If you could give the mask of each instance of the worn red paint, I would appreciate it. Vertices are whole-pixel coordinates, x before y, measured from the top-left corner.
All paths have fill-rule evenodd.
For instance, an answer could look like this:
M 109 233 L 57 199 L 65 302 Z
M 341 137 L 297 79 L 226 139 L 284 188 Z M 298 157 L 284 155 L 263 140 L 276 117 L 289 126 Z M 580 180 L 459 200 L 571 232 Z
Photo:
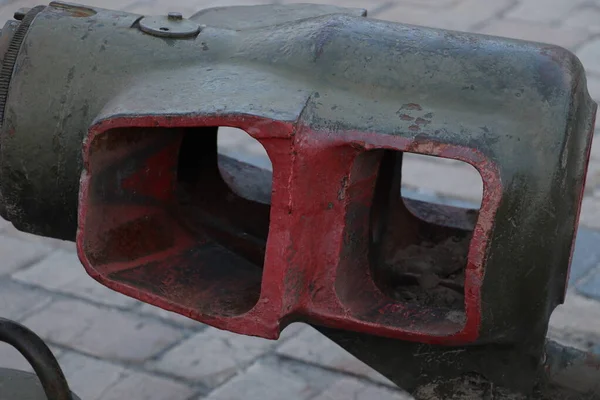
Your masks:
M 81 180 L 77 242 L 79 256 L 89 274 L 108 287 L 143 301 L 217 327 L 239 333 L 276 339 L 285 325 L 297 318 L 328 326 L 389 337 L 435 344 L 463 344 L 478 339 L 481 320 L 481 289 L 486 251 L 502 191 L 498 168 L 477 150 L 366 132 L 336 132 L 317 131 L 301 123 L 282 122 L 244 115 L 161 117 L 145 116 L 104 120 L 91 127 L 83 149 L 84 169 Z M 374 282 L 369 269 L 360 263 L 365 260 L 369 231 L 368 215 L 378 164 L 377 158 L 362 156 L 375 149 L 406 151 L 462 160 L 476 167 L 484 179 L 484 198 L 468 255 L 465 284 L 465 322 L 453 320 L 442 310 L 405 304 L 385 296 Z M 232 239 L 232 235 L 203 225 L 193 232 L 173 214 L 175 170 L 180 134 L 175 131 L 149 138 L 144 145 L 119 148 L 113 151 L 93 151 L 95 141 L 128 128 L 182 128 L 203 126 L 230 126 L 243 129 L 261 142 L 270 156 L 274 169 L 270 221 L 264 265 L 239 260 L 218 246 Z M 129 258 L 105 256 L 113 251 L 111 232 L 136 232 L 122 228 L 141 218 L 159 233 L 143 240 Z M 144 153 L 166 134 L 173 135 L 163 146 L 136 161 L 134 171 L 117 179 L 120 184 L 109 199 L 94 181 L 117 163 L 130 159 L 133 151 Z M 235 251 L 252 251 L 243 246 L 258 246 L 235 241 Z M 227 262 L 210 264 L 213 259 Z M 409 109 L 418 109 L 417 105 L 409 104 Z M 224 274 L 223 266 L 231 268 Z M 122 249 L 113 254 L 127 253 Z

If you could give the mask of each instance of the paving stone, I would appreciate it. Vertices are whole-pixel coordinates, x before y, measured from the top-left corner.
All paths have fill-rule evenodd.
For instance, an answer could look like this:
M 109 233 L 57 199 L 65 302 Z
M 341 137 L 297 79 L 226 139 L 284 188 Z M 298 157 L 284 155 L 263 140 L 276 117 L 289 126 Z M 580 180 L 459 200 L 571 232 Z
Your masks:
M 402 172 L 402 183 L 405 187 L 412 188 L 416 188 L 437 194 L 440 194 L 454 198 L 473 201 L 477 204 L 481 204 L 483 189 L 483 183 L 481 177 L 474 167 L 461 161 L 446 160 L 443 164 L 436 158 L 429 156 L 410 154 L 405 157 Z
M 577 54 L 586 70 L 589 74 L 589 72 L 600 74 L 600 38 L 596 38 L 591 40 L 584 44 L 578 49 Z
M 597 267 L 600 262 L 600 246 L 597 245 L 600 243 L 600 232 L 588 229 L 584 227 L 580 227 L 578 231 L 571 266 L 569 284 L 571 286 L 575 285 L 580 279 L 589 274 L 591 270 Z
M 7 20 L 13 19 L 14 14 L 19 8 L 24 7 L 33 7 L 44 3 L 37 0 L 19 0 L 17 1 L 0 1 L 0 28 L 4 25 Z
M 568 293 L 564 304 L 557 307 L 553 313 L 550 320 L 550 325 L 554 334 L 561 332 L 568 332 L 582 336 L 586 336 L 592 334 L 597 336 L 600 331 L 600 309 L 598 302 L 578 295 L 571 289 Z
M 122 375 L 121 379 L 112 386 L 104 391 L 99 400 L 122 400 L 126 399 L 145 400 L 187 400 L 196 392 L 189 386 L 167 379 L 140 372 L 127 372 Z
M 251 363 L 256 359 L 264 354 L 273 346 L 274 342 L 258 338 L 238 335 L 213 328 L 208 329 L 195 335 L 181 343 L 161 357 L 152 367 L 158 370 L 185 378 L 191 381 L 198 381 L 209 387 L 215 387 L 223 383 L 236 374 L 238 370 Z
M 347 378 L 342 378 L 324 392 L 317 396 L 312 400 L 346 400 L 350 399 L 355 400 L 409 400 L 413 399 L 412 396 L 398 390 L 392 390 L 388 388 L 384 388 L 361 382 L 355 379 Z
M 52 249 L 42 244 L 29 242 L 17 238 L 0 236 L 0 276 L 12 273 L 33 263 L 38 261 L 48 254 Z
M 508 19 L 497 19 L 482 27 L 478 32 L 490 35 L 506 37 L 531 41 L 552 44 L 571 49 L 584 42 L 592 35 L 586 29 L 570 27 L 560 28 L 544 24 L 538 24 L 531 22 Z
M 596 126 L 596 131 L 592 141 L 591 157 L 590 164 L 599 164 L 600 162 L 600 136 L 597 131 L 600 131 L 600 124 L 598 124 L 597 128 Z M 598 94 L 600 97 L 600 78 L 598 81 Z M 590 89 L 590 93 L 592 91 L 591 87 Z
M 577 9 L 570 13 L 567 17 L 562 20 L 562 26 L 567 27 L 571 27 L 579 29 L 585 29 L 592 32 L 600 32 L 600 8 L 596 7 L 582 7 Z
M 362 376 L 372 380 L 392 386 L 395 386 L 392 382 L 353 356 L 313 328 L 306 328 L 300 334 L 284 343 L 277 349 L 277 353 L 281 355 L 301 360 L 308 363 L 320 365 L 324 367 L 341 371 L 356 375 Z
M 588 167 L 585 186 L 584 191 L 584 198 L 596 199 L 600 198 L 600 162 L 593 159 L 589 163 Z M 592 148 L 592 158 L 594 150 L 596 149 Z
M 600 103 L 600 78 L 593 76 L 587 75 L 587 84 L 589 93 L 592 98 L 596 103 Z M 598 159 L 600 148 L 600 138 L 595 137 L 593 143 L 592 154 L 597 161 Z M 597 134 L 600 129 L 600 124 L 597 123 L 595 127 L 595 131 Z
M 142 362 L 162 351 L 182 338 L 183 332 L 152 319 L 146 318 L 127 312 L 97 307 L 76 300 L 63 300 L 55 302 L 46 308 L 26 319 L 25 324 L 35 331 L 46 340 L 84 353 L 103 358 L 131 362 Z
M 584 0 L 545 0 L 541 2 L 538 0 L 520 0 L 519 2 L 515 2 L 515 6 L 506 13 L 506 16 L 510 18 L 520 19 L 525 21 L 550 23 L 551 22 L 558 22 L 586 1 Z
M 26 241 L 26 242 L 42 244 L 43 245 L 54 248 L 61 248 L 66 250 L 76 252 L 76 247 L 75 243 L 71 241 L 67 241 L 51 238 L 35 235 L 17 230 L 12 224 L 2 231 L 2 236 L 8 236 L 20 239 Z
M 465 31 L 469 31 L 483 24 L 487 21 L 501 13 L 514 4 L 514 0 L 462 0 L 453 7 L 443 10 L 443 12 L 437 12 L 421 7 L 410 6 L 404 3 L 400 3 L 394 7 L 379 14 L 377 14 L 377 18 L 387 20 L 438 28 Z
M 0 217 L 0 232 L 9 227 L 10 226 L 12 226 L 10 222 L 5 220 L 4 219 Z
M 580 224 L 590 228 L 600 229 L 600 199 L 594 198 L 589 196 L 584 198 L 582 202 L 582 206 L 580 218 Z
M 126 369 L 122 366 L 96 359 L 72 352 L 68 352 L 59 358 L 59 362 L 71 389 L 74 393 L 82 399 L 89 400 L 98 400 L 103 399 L 103 395 L 120 380 L 125 374 Z M 123 397 L 123 400 L 128 399 L 138 399 L 138 397 Z
M 420 188 L 413 188 L 405 186 L 402 186 L 401 193 L 402 197 L 436 204 L 440 204 L 463 208 L 477 209 L 481 206 L 474 200 L 469 201 L 457 199 L 443 195 L 437 194 L 431 190 Z
M 314 396 L 315 392 L 310 383 L 301 377 L 282 369 L 277 369 L 267 366 L 259 364 L 254 364 L 247 371 L 237 376 L 226 384 L 212 392 L 207 398 L 207 400 L 237 400 L 241 399 L 248 400 L 305 400 Z
M 267 367 L 273 370 L 278 370 L 283 371 L 287 374 L 292 374 L 307 382 L 310 382 L 311 388 L 316 395 L 322 393 L 335 383 L 339 379 L 348 376 L 340 372 L 326 369 L 297 360 L 282 357 L 272 353 L 260 359 L 257 363 Z
M 97 302 L 120 307 L 131 307 L 138 304 L 137 300 L 123 295 L 104 286 L 89 276 L 80 262 L 76 253 L 70 252 L 63 250 L 57 250 L 38 263 L 13 275 L 13 278 L 22 282 L 42 287 L 48 290 L 71 294 Z
M 239 335 L 233 333 L 212 328 L 208 329 L 189 338 L 169 351 L 153 364 L 151 368 L 171 374 L 193 381 L 197 381 L 209 387 L 216 387 L 235 375 L 239 370 L 250 364 L 276 346 L 278 342 L 249 336 Z M 285 331 L 279 341 L 283 341 L 294 334 L 294 329 Z
M 583 278 L 581 282 L 577 283 L 575 287 L 578 294 L 585 296 L 594 300 L 600 301 L 600 267 L 596 267 L 589 275 Z
M 272 171 L 272 164 L 265 149 L 258 141 L 242 130 L 233 128 L 221 127 L 218 132 L 217 142 L 219 153 L 256 166 L 265 169 Z
M 18 321 L 32 313 L 50 304 L 52 299 L 49 295 L 39 291 L 26 289 L 21 285 L 12 281 L 6 280 L 0 281 L 0 317 Z
M 199 322 L 176 313 L 170 312 L 155 306 L 148 304 L 143 304 L 137 311 L 144 314 L 152 315 L 159 318 L 163 319 L 175 324 L 180 325 L 187 328 L 201 328 L 205 326 L 205 325 Z

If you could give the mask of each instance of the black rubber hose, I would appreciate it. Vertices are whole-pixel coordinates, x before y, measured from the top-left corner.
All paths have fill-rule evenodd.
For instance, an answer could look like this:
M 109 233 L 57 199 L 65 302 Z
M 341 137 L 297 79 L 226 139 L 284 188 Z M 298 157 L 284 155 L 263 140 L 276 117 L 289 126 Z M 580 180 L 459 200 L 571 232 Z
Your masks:
M 56 359 L 51 351 L 40 337 L 27 328 L 15 322 L 0 317 L 0 341 L 8 343 L 17 349 L 27 360 L 33 368 L 39 379 L 48 400 L 72 400 L 71 392 L 64 375 Z

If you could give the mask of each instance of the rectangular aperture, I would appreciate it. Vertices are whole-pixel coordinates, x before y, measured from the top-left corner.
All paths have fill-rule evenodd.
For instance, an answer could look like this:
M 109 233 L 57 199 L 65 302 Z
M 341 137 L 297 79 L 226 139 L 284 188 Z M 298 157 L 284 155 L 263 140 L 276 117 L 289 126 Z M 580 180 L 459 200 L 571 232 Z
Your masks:
M 217 126 L 180 129 L 152 128 L 129 128 L 109 130 L 96 137 L 90 147 L 89 161 L 90 183 L 84 242 L 86 255 L 93 268 L 110 280 L 123 283 L 159 298 L 177 309 L 188 310 L 213 316 L 235 316 L 248 312 L 257 304 L 261 291 L 262 271 L 269 228 L 270 205 L 243 197 L 235 189 L 235 181 L 243 181 L 243 172 L 232 159 L 219 156 L 217 146 Z
M 407 303 L 430 307 L 464 312 L 465 300 L 465 274 L 471 237 L 477 221 L 483 187 L 481 178 L 475 168 L 461 161 L 440 159 L 436 157 L 387 151 L 383 156 L 375 194 L 372 216 L 372 269 L 374 278 L 380 289 L 395 300 Z M 444 194 L 455 200 L 465 197 L 464 193 L 455 193 L 460 187 L 469 189 L 476 202 L 475 208 L 458 207 L 438 194 Z M 407 181 L 413 183 L 415 189 L 424 188 L 430 189 L 425 192 L 411 191 Z
M 348 181 L 348 208 L 345 244 L 336 279 L 336 291 L 340 299 L 358 319 L 433 336 L 449 335 L 459 332 L 466 322 L 465 277 L 472 237 L 478 217 L 479 207 L 467 208 L 444 204 L 443 198 L 432 196 L 415 199 L 406 196 L 412 194 L 403 183 L 403 174 L 415 167 L 402 161 L 405 153 L 389 150 L 373 150 L 359 154 L 354 162 Z M 427 170 L 430 174 L 420 176 L 421 181 L 430 184 L 434 181 L 446 182 L 448 162 L 429 156 L 419 156 L 430 159 Z M 473 166 L 460 162 L 466 167 L 465 179 L 472 179 L 469 173 L 475 172 L 474 184 L 482 190 L 481 178 Z

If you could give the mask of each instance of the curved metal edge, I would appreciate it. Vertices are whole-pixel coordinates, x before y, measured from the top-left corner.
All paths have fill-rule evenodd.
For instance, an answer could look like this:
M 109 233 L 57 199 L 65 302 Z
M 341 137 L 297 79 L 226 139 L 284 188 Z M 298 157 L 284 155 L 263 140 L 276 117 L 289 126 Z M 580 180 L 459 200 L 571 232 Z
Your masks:
M 41 383 L 47 398 L 53 400 L 72 400 L 71 392 L 61 368 L 51 351 L 40 337 L 24 326 L 12 321 L 0 317 L 0 341 L 10 344 L 20 352 L 27 360 L 33 368 L 37 375 Z
M 359 17 L 367 17 L 367 9 L 341 7 L 329 5 L 315 4 L 291 4 L 287 5 L 275 4 L 270 5 L 234 6 L 214 7 L 201 10 L 191 16 L 189 19 L 198 23 L 213 27 L 235 30 L 239 30 L 252 29 L 283 24 L 289 22 L 335 14 L 341 14 Z
M 188 20 L 181 20 L 173 21 L 164 16 L 151 16 L 141 18 L 138 22 L 139 29 L 143 32 L 158 37 L 180 39 L 187 39 L 195 37 L 200 33 L 201 27 L 198 23 Z

